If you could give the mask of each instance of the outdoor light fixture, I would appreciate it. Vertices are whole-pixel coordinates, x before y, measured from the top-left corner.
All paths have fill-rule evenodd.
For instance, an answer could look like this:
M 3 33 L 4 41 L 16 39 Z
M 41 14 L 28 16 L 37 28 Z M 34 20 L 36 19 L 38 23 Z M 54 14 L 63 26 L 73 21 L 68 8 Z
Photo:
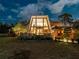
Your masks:
M 72 43 L 72 40 L 68 40 L 69 43 Z
M 67 39 L 65 38 L 62 40 L 65 42 L 67 42 Z

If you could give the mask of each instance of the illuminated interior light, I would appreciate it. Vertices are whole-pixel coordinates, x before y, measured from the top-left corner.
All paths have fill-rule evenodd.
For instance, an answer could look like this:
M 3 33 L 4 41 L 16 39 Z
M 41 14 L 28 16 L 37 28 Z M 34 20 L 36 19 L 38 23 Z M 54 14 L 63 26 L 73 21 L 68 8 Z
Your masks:
M 30 33 L 32 33 L 38 35 L 43 35 L 47 33 L 51 33 L 50 28 L 50 26 L 48 16 L 32 16 L 30 23 L 30 25 L 29 29 Z

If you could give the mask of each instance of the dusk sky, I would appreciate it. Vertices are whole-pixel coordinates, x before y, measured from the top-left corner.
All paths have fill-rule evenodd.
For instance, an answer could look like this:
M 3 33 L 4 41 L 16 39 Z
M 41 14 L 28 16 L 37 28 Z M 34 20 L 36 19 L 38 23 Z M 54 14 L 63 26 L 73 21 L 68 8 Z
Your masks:
M 74 19 L 79 19 L 79 0 L 0 0 L 0 22 L 9 23 L 15 23 L 19 21 L 19 20 L 23 21 L 21 20 L 26 20 L 31 19 L 29 18 L 33 15 L 48 15 L 51 21 L 52 20 L 57 20 L 58 15 L 59 15 L 66 12 L 72 14 Z

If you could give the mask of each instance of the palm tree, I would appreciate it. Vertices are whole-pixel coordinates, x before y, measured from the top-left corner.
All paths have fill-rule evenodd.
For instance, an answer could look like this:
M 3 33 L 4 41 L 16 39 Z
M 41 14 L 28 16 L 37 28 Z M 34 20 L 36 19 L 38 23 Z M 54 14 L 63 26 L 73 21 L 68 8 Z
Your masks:
M 67 13 L 65 13 L 63 14 L 58 16 L 59 20 L 63 23 L 64 27 L 63 26 L 64 32 L 64 37 L 67 38 L 69 37 L 68 34 L 70 31 L 71 30 L 67 28 L 67 25 L 71 28 L 72 23 L 73 19 L 72 20 L 72 15 Z
M 68 13 L 64 13 L 64 14 L 58 16 L 59 20 L 64 24 L 65 27 L 68 23 L 70 26 L 73 20 L 72 17 L 72 15 Z

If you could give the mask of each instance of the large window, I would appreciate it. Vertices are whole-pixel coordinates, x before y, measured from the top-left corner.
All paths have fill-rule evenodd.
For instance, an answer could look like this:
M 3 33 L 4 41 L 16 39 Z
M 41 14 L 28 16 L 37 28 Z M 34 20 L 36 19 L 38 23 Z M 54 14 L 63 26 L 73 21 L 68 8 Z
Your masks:
M 43 26 L 43 19 L 36 19 L 37 21 L 37 26 Z
M 32 26 L 36 26 L 36 19 L 34 19 L 30 22 L 32 22 Z
M 47 24 L 47 20 L 45 19 L 40 19 L 42 18 L 38 19 L 33 19 L 32 22 L 32 26 L 49 26 Z
M 47 18 L 43 18 L 39 17 L 41 18 L 32 18 L 31 23 L 31 33 L 38 35 L 43 35 L 44 33 L 48 33 L 49 31 L 49 26 L 48 19 Z

